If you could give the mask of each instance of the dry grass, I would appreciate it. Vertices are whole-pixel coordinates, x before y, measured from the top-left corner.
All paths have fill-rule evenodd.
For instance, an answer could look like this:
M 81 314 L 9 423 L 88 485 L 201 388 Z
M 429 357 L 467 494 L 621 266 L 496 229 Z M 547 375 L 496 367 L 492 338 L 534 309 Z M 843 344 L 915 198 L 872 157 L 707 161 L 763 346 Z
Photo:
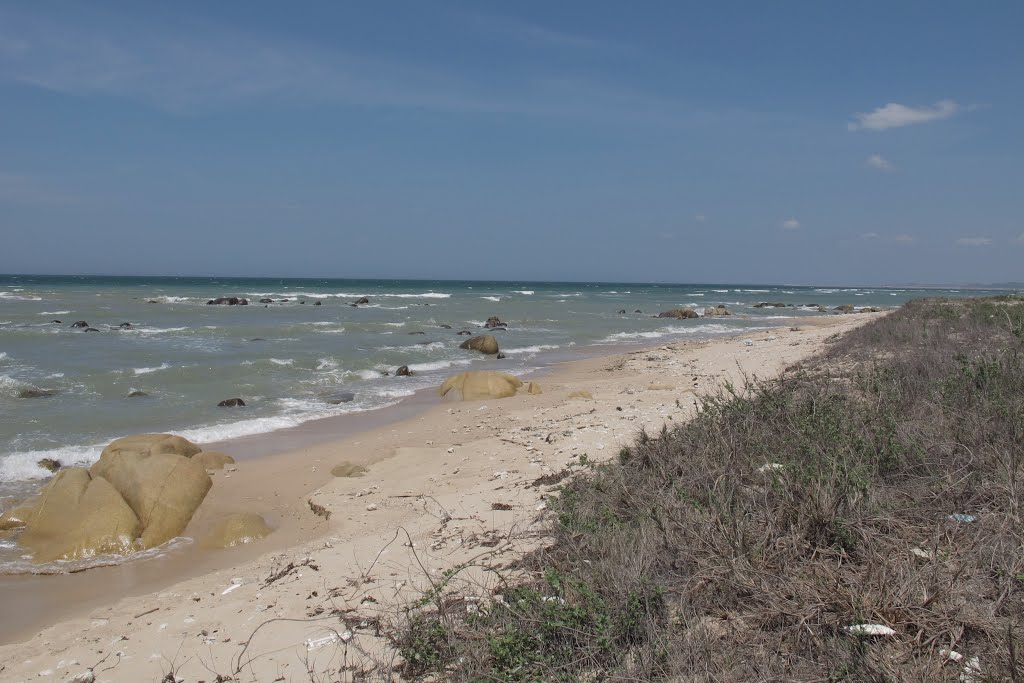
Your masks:
M 469 608 L 458 599 L 455 581 L 447 582 L 406 611 L 393 640 L 405 662 L 404 678 L 461 681 L 1024 681 L 1024 528 L 1020 511 L 1024 481 L 1024 308 L 1013 299 L 923 300 L 836 340 L 823 355 L 771 382 L 752 382 L 703 399 L 700 414 L 690 423 L 652 437 L 643 434 L 615 460 L 572 479 L 551 506 L 550 544 L 526 559 L 498 594 Z M 893 636 L 857 636 L 847 628 L 864 622 L 893 628 Z M 958 513 L 975 517 L 969 524 L 950 519 Z M 959 663 L 950 660 L 949 649 L 965 656 Z M 981 670 L 963 668 L 975 656 Z

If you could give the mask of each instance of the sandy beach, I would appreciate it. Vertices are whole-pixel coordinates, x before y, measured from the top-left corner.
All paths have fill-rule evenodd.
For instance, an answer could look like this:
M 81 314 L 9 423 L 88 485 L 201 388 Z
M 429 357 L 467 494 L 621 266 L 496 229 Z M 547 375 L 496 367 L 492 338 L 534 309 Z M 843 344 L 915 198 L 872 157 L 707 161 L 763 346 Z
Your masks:
M 66 681 L 91 669 L 97 681 L 161 681 L 170 671 L 180 680 L 308 681 L 312 672 L 349 665 L 354 671 L 385 651 L 378 635 L 379 626 L 400 614 L 402 602 L 429 588 L 449 568 L 468 563 L 477 567 L 506 565 L 534 543 L 544 521 L 544 497 L 556 493 L 560 479 L 612 457 L 642 429 L 651 432 L 686 420 L 695 407 L 694 395 L 749 376 L 770 377 L 819 350 L 827 338 L 873 320 L 884 312 L 798 320 L 799 328 L 783 327 L 704 342 L 680 341 L 641 348 L 623 354 L 565 362 L 534 378 L 544 392 L 491 401 L 448 402 L 423 394 L 383 418 L 363 418 L 349 437 L 253 458 L 245 456 L 246 439 L 221 444 L 239 462 L 214 476 L 214 486 L 185 533 L 198 539 L 226 512 L 257 512 L 276 528 L 268 538 L 239 548 L 214 553 L 190 546 L 169 556 L 63 576 L 6 577 L 0 583 L 5 645 L 0 646 L 0 681 Z M 343 462 L 368 468 L 362 477 L 334 477 L 330 470 Z M 484 591 L 497 578 L 482 569 L 465 574 Z M 20 617 L 34 610 L 35 621 Z

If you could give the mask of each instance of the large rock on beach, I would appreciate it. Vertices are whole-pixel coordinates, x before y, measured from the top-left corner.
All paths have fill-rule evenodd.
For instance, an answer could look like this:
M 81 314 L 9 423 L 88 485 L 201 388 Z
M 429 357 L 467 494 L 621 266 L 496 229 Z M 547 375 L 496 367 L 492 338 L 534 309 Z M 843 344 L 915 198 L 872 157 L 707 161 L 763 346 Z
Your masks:
M 514 396 L 523 383 L 516 377 L 508 374 L 494 371 L 469 371 L 447 378 L 438 391 L 441 397 L 453 400 L 480 400 L 505 398 Z
M 189 458 L 202 451 L 201 447 L 179 436 L 168 434 L 140 434 L 123 437 L 113 441 L 101 452 L 101 460 L 106 456 L 122 452 L 129 452 L 145 456 L 160 454 L 174 454 Z
M 499 348 L 498 343 L 495 337 L 491 335 L 480 335 L 469 339 L 460 344 L 460 349 L 474 350 L 489 355 L 493 355 L 499 353 Z
M 207 302 L 207 305 L 248 305 L 248 300 L 244 298 L 234 297 L 219 297 L 221 298 L 212 299 Z
M 711 307 L 705 308 L 704 313 L 704 317 L 727 316 L 731 315 L 731 312 L 723 306 L 721 305 L 716 307 Z
M 122 496 L 139 518 L 143 528 L 141 538 L 142 548 L 152 548 L 180 535 L 213 484 L 202 462 L 179 455 L 168 453 L 144 454 L 126 449 L 103 454 L 90 469 L 91 475 L 106 478 Z
M 272 529 L 260 515 L 253 513 L 234 513 L 220 521 L 201 541 L 201 545 L 206 548 L 227 548 L 256 541 L 270 534 Z
M 691 308 L 676 308 L 659 313 L 658 318 L 685 319 L 699 318 L 698 312 Z
M 25 529 L 19 538 L 19 543 L 32 552 L 33 562 L 42 563 L 58 560 L 76 560 L 103 554 L 125 554 L 135 549 L 135 540 L 139 534 L 141 527 L 138 517 L 111 483 L 102 477 L 93 477 L 83 468 L 68 468 L 58 473 L 32 502 L 9 512 L 23 517 Z
M 23 399 L 42 398 L 51 397 L 57 395 L 58 391 L 53 389 L 27 388 L 29 389 L 24 389 L 18 392 L 17 397 Z

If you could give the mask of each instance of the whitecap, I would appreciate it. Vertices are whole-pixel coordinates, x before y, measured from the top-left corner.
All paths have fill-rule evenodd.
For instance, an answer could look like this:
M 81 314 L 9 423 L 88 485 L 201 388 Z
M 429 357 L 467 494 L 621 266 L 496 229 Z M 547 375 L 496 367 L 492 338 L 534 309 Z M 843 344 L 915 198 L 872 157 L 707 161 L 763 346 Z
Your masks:
M 268 360 L 272 363 L 282 366 L 289 366 L 294 364 L 294 359 L 285 359 L 269 358 Z
M 561 348 L 558 345 L 542 344 L 532 346 L 512 348 L 503 348 L 502 352 L 507 355 L 526 354 L 534 354 L 543 351 Z
M 500 297 L 494 296 L 482 296 L 481 299 L 497 302 L 501 301 Z
M 512 290 L 513 294 L 514 293 L 525 295 L 531 295 L 535 294 L 535 290 Z
M 66 315 L 71 313 L 71 311 L 66 310 L 62 311 L 58 311 L 48 312 L 46 311 L 42 312 L 36 314 L 38 315 L 44 316 L 55 315 Z
M 164 362 L 159 366 L 154 367 L 150 367 L 134 368 L 133 371 L 135 375 L 140 375 L 147 374 L 171 368 L 172 366 L 168 363 Z
M 473 361 L 465 359 L 459 359 L 461 360 L 440 361 L 424 363 L 409 364 L 409 369 L 415 372 L 427 372 L 435 370 L 440 370 L 451 367 L 468 365 Z

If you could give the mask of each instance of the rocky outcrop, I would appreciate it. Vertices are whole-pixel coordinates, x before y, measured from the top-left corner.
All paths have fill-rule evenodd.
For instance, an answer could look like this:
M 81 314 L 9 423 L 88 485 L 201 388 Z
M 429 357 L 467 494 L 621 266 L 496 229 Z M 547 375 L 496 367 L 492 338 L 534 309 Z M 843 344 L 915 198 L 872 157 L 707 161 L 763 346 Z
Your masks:
M 228 516 L 216 524 L 200 543 L 203 547 L 212 549 L 227 548 L 256 541 L 270 534 L 273 530 L 260 515 L 253 513 L 235 513 Z
M 353 301 L 354 305 L 361 305 L 368 304 L 370 303 L 368 298 L 366 297 L 361 297 L 354 302 Z
M 498 343 L 495 337 L 491 335 L 480 335 L 471 338 L 460 344 L 460 349 L 474 350 L 489 355 L 493 355 L 499 353 L 499 348 Z
M 73 328 L 88 328 L 89 326 L 88 322 L 84 321 L 77 321 L 70 326 Z
M 716 307 L 711 307 L 705 308 L 704 313 L 704 317 L 726 316 L 733 315 L 724 305 L 720 305 Z
M 260 298 L 259 303 L 263 304 L 267 304 L 274 303 L 273 299 L 269 298 Z
M 218 407 L 245 407 L 245 402 L 240 398 L 232 398 L 223 400 L 218 403 Z
M 845 314 L 850 314 L 855 312 L 854 306 L 849 304 L 843 304 L 836 307 L 832 310 Z
M 502 322 L 497 316 L 490 316 L 485 323 L 484 327 L 490 329 L 499 328 L 503 328 L 507 327 L 507 323 Z
M 395 372 L 395 376 L 411 376 L 415 373 L 409 369 L 407 365 L 403 365 L 398 368 Z
M 248 300 L 244 298 L 234 297 L 219 297 L 221 298 L 212 299 L 207 302 L 207 305 L 248 305 Z
M 438 393 L 444 398 L 452 400 L 478 400 L 508 398 L 515 395 L 517 391 L 523 384 L 518 378 L 508 374 L 494 371 L 469 371 L 447 378 L 440 388 Z
M 761 302 L 754 304 L 754 308 L 785 308 L 786 304 L 778 302 Z
M 657 317 L 659 318 L 686 319 L 698 318 L 699 316 L 695 310 L 691 308 L 678 308 L 672 309 L 660 313 Z

